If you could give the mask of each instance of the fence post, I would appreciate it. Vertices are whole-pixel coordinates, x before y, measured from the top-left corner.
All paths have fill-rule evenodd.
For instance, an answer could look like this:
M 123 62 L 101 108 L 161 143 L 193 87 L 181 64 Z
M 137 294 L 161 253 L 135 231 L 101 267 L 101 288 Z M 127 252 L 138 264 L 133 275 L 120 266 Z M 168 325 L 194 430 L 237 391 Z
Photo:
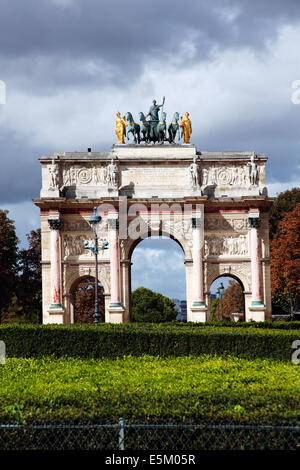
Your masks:
M 125 450 L 124 445 L 124 420 L 123 418 L 119 418 L 119 450 Z

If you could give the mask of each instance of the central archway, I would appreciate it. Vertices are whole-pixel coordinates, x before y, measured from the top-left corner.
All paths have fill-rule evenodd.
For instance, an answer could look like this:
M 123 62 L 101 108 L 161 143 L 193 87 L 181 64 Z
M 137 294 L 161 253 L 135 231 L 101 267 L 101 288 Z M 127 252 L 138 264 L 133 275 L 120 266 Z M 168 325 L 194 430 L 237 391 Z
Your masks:
M 136 240 L 132 246 L 129 254 L 132 266 L 130 280 L 130 298 L 133 291 L 139 287 L 144 287 L 171 299 L 175 304 L 178 311 L 177 320 L 186 320 L 186 311 L 184 312 L 184 318 L 182 318 L 181 312 L 186 304 L 186 283 L 185 254 L 182 246 L 176 239 L 162 235 L 154 236 L 149 235 L 147 238 Z

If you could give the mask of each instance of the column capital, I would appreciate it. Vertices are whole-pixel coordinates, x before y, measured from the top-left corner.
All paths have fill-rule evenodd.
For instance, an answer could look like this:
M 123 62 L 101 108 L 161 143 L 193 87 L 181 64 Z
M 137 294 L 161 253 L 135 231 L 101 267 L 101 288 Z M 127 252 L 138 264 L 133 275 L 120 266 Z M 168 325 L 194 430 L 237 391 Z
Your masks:
M 249 220 L 250 228 L 253 228 L 258 229 L 260 225 L 261 221 L 260 217 L 249 217 L 248 220 Z
M 115 218 L 109 218 L 108 221 L 108 225 L 110 230 L 119 230 L 119 219 Z
M 61 220 L 59 219 L 48 219 L 48 223 L 51 230 L 59 230 L 61 225 Z

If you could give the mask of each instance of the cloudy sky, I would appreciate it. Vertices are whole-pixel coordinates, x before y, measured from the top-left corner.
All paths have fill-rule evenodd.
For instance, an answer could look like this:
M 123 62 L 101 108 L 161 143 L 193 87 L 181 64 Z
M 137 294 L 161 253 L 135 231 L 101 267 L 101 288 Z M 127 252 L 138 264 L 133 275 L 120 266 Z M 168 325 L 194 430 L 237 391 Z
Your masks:
M 300 79 L 299 45 L 300 41 L 300 0 L 185 0 L 155 0 L 149 1 L 129 0 L 0 0 L 0 80 L 6 84 L 6 104 L 0 104 L 0 138 L 1 160 L 0 185 L 0 208 L 10 210 L 10 216 L 15 219 L 18 237 L 24 243 L 26 233 L 39 226 L 39 213 L 30 200 L 39 196 L 40 172 L 39 156 L 57 151 L 85 150 L 90 146 L 95 151 L 107 151 L 115 141 L 114 124 L 116 111 L 137 113 L 143 109 L 147 113 L 153 97 L 159 101 L 166 95 L 165 109 L 169 117 L 176 111 L 189 111 L 193 126 L 192 142 L 201 150 L 251 150 L 268 155 L 267 180 L 270 195 L 299 185 L 300 105 L 292 103 L 293 82 Z

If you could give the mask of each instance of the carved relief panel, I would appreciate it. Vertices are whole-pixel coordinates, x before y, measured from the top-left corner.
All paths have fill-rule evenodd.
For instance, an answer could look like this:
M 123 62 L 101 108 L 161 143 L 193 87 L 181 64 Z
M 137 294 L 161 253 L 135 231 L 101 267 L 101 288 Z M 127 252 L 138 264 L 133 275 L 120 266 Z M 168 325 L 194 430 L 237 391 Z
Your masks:
M 91 165 L 86 165 L 83 167 L 79 165 L 69 164 L 64 164 L 62 168 L 62 186 L 66 187 L 70 186 L 83 185 L 88 185 L 101 186 L 107 185 L 107 167 L 103 165 L 99 166 Z
M 210 235 L 205 237 L 205 255 L 210 256 L 233 255 L 239 255 L 243 256 L 249 254 L 248 239 L 247 235 L 227 236 Z

